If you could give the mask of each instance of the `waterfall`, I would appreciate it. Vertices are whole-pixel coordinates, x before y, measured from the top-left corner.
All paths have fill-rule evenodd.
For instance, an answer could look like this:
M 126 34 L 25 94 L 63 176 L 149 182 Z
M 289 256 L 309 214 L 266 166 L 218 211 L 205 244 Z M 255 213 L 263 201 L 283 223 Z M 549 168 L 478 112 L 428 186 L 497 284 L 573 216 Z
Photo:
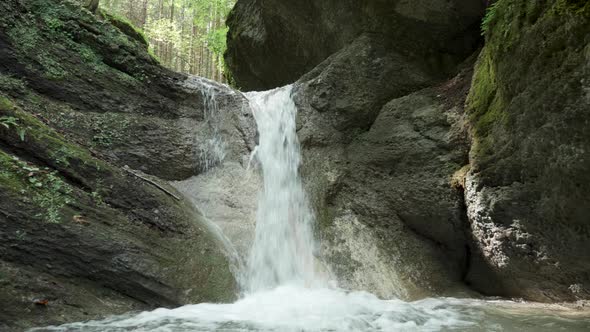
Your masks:
M 204 120 L 211 131 L 211 135 L 199 149 L 199 158 L 203 171 L 208 171 L 213 167 L 222 163 L 226 156 L 226 144 L 220 132 L 220 122 L 221 122 L 219 106 L 217 100 L 218 91 L 220 88 L 218 84 L 214 82 L 198 77 L 192 77 L 192 86 L 197 87 L 203 97 Z
M 259 131 L 259 143 L 252 156 L 259 164 L 262 170 L 264 187 L 259 196 L 255 238 L 248 263 L 247 275 L 248 291 L 253 292 L 290 283 L 309 286 L 316 281 L 314 270 L 314 251 L 313 228 L 314 216 L 310 208 L 299 174 L 301 160 L 299 143 L 296 131 L 296 107 L 291 97 L 292 85 L 265 92 L 255 92 L 246 94 L 250 102 Z
M 176 331 L 180 332 L 207 331 L 247 332 L 294 331 L 342 331 L 347 332 L 372 331 L 554 331 L 559 328 L 569 331 L 589 331 L 586 318 L 571 319 L 560 316 L 547 307 L 508 301 L 443 298 L 429 298 L 408 303 L 399 299 L 382 300 L 367 292 L 346 290 L 335 287 L 327 287 L 322 277 L 315 270 L 313 226 L 314 218 L 298 172 L 301 161 L 300 149 L 296 131 L 296 106 L 291 98 L 292 87 L 288 86 L 265 92 L 246 93 L 258 126 L 259 142 L 251 157 L 260 167 L 264 184 L 258 199 L 256 232 L 248 262 L 238 278 L 244 285 L 243 296 L 235 303 L 219 304 L 202 303 L 173 309 L 160 308 L 153 311 L 109 317 L 103 320 L 76 323 L 30 330 L 38 332 L 52 331 L 67 332 Z M 223 140 L 218 136 L 221 145 L 214 144 L 210 147 L 223 147 Z M 215 100 L 214 89 L 207 94 Z

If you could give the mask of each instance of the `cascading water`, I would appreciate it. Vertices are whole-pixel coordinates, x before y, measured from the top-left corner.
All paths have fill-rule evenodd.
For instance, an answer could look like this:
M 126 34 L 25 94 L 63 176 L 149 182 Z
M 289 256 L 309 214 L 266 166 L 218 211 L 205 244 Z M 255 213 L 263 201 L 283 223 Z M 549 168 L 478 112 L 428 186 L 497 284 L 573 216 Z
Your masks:
M 247 279 L 249 293 L 291 283 L 302 285 L 308 285 L 315 283 L 312 224 L 314 218 L 308 203 L 298 172 L 300 161 L 300 154 L 295 122 L 296 108 L 291 96 L 291 86 L 266 92 L 247 93 L 258 127 L 259 143 L 252 156 L 259 162 L 262 170 L 264 187 L 260 195 L 257 212 L 256 234 L 248 264 Z
M 256 236 L 244 275 L 246 289 L 242 298 L 233 304 L 200 304 L 113 317 L 103 320 L 36 329 L 33 331 L 74 331 L 97 332 L 150 331 L 172 332 L 221 331 L 401 331 L 587 331 L 590 327 L 587 317 L 564 318 L 550 308 L 506 301 L 442 298 L 408 302 L 396 299 L 382 300 L 367 292 L 351 292 L 328 286 L 314 271 L 313 215 L 309 207 L 298 173 L 300 156 L 295 127 L 296 108 L 291 98 L 292 88 L 288 87 L 267 92 L 248 94 L 259 129 L 260 140 L 252 158 L 258 161 L 263 173 L 264 187 L 260 195 L 258 207 Z
M 199 148 L 199 157 L 203 170 L 207 171 L 214 166 L 223 162 L 226 155 L 226 150 L 225 143 L 221 135 L 219 127 L 220 127 L 219 110 L 217 99 L 217 89 L 219 89 L 214 83 L 199 77 L 195 77 L 196 82 L 195 86 L 199 87 L 203 100 L 204 118 L 205 122 L 209 127 L 212 132 L 210 136 L 207 140 L 204 145 Z

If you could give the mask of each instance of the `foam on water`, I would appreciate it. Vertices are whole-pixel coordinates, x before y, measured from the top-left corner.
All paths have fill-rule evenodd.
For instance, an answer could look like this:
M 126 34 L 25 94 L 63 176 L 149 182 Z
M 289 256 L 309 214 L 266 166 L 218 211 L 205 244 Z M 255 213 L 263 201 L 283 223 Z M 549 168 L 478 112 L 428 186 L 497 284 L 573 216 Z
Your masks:
M 590 329 L 588 317 L 565 318 L 548 309 L 505 301 L 495 302 L 467 299 L 435 298 L 412 302 L 397 300 L 382 300 L 367 292 L 351 292 L 328 286 L 327 280 L 315 267 L 313 228 L 314 217 L 309 206 L 298 172 L 301 160 L 295 122 L 297 110 L 291 98 L 292 88 L 288 86 L 273 91 L 247 94 L 255 116 L 260 136 L 258 145 L 251 159 L 260 165 L 264 181 L 264 187 L 259 196 L 255 239 L 247 265 L 242 272 L 243 297 L 233 304 L 200 304 L 113 317 L 103 320 L 36 329 L 33 331 L 85 331 L 92 332 L 147 331 L 169 332 L 208 331 L 471 331 L 584 331 Z
M 100 321 L 70 324 L 59 327 L 40 329 L 35 331 L 82 331 L 95 332 L 146 331 L 169 332 L 208 331 L 225 331 L 229 332 L 258 331 L 288 332 L 293 331 L 496 331 L 587 331 L 590 326 L 589 320 L 564 318 L 545 310 L 523 310 L 528 304 L 509 303 L 514 307 L 502 307 L 503 302 L 490 302 L 474 300 L 462 300 L 447 298 L 429 299 L 413 302 L 406 302 L 399 300 L 381 300 L 366 292 L 347 292 L 338 289 L 320 288 L 307 288 L 297 285 L 283 285 L 272 289 L 253 293 L 232 304 L 205 304 L 191 305 L 171 310 L 161 309 L 132 316 L 120 316 Z

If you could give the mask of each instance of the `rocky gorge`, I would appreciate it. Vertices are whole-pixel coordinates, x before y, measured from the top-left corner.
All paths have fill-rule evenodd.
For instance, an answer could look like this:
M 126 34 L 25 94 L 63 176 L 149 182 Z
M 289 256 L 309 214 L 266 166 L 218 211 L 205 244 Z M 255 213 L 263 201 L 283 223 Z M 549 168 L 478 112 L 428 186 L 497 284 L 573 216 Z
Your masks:
M 258 141 L 256 125 L 243 91 L 268 90 L 292 83 L 293 99 L 298 108 L 297 127 L 303 161 L 300 172 L 316 218 L 315 232 L 322 245 L 313 254 L 344 289 L 368 291 L 384 299 L 414 300 L 436 296 L 519 298 L 539 302 L 577 302 L 581 308 L 590 297 L 590 155 L 590 2 L 577 0 L 497 1 L 489 5 L 482 1 L 328 0 L 285 1 L 238 0 L 228 20 L 228 49 L 225 58 L 235 88 L 166 70 L 149 53 L 144 39 L 130 27 L 96 10 L 97 3 L 60 0 L 6 0 L 0 3 L 0 242 L 0 329 L 15 330 L 93 319 L 126 312 L 204 302 L 232 302 L 238 295 L 239 281 L 235 277 L 235 260 L 245 256 L 254 239 L 256 192 L 262 182 L 249 158 Z

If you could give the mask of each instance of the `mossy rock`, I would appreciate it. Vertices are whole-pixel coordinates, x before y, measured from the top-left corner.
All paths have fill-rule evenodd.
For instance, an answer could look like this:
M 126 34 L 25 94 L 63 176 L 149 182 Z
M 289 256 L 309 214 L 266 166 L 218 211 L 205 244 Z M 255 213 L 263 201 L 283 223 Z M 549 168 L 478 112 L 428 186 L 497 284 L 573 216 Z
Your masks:
M 136 27 L 127 19 L 123 17 L 109 13 L 101 9 L 101 15 L 122 32 L 128 36 L 139 42 L 147 47 L 149 43 L 144 33 L 140 29 Z
M 590 144 L 590 114 L 588 110 L 588 92 L 590 88 L 590 21 L 588 1 L 549 0 L 532 1 L 498 0 L 487 15 L 485 32 L 486 44 L 477 63 L 467 106 L 474 144 L 471 151 L 471 170 L 467 178 L 466 199 L 474 240 L 473 257 L 480 255 L 479 261 L 473 260 L 473 273 L 466 279 L 485 294 L 511 296 L 547 302 L 590 298 L 590 285 L 586 274 L 590 267 L 590 241 L 587 217 L 590 213 L 590 152 L 587 148 Z M 571 252 L 584 253 L 574 257 Z
M 222 245 L 193 206 L 164 181 L 145 174 L 156 186 L 122 167 L 144 165 L 158 159 L 145 169 L 163 177 L 176 175 L 177 166 L 166 166 L 165 161 L 183 164 L 168 155 L 154 158 L 170 142 L 176 152 L 181 144 L 192 147 L 193 141 L 184 142 L 180 139 L 190 135 L 173 128 L 180 117 L 199 118 L 200 97 L 176 84 L 186 78 L 160 67 L 150 56 L 144 44 L 134 39 L 70 1 L 50 0 L 0 1 L 0 57 L 3 63 L 0 69 L 0 271 L 10 282 L 0 282 L 0 299 L 4 309 L 0 313 L 0 329 L 21 330 L 32 327 L 98 318 L 134 310 L 146 310 L 157 307 L 172 307 L 190 303 L 231 301 L 235 298 L 236 284 Z M 35 310 L 29 296 L 50 298 L 49 310 Z M 92 119 L 102 120 L 100 130 L 92 128 Z M 190 163 L 184 176 L 194 174 L 196 168 Z M 134 155 L 130 147 L 148 148 Z M 84 299 L 90 294 L 102 301 Z

